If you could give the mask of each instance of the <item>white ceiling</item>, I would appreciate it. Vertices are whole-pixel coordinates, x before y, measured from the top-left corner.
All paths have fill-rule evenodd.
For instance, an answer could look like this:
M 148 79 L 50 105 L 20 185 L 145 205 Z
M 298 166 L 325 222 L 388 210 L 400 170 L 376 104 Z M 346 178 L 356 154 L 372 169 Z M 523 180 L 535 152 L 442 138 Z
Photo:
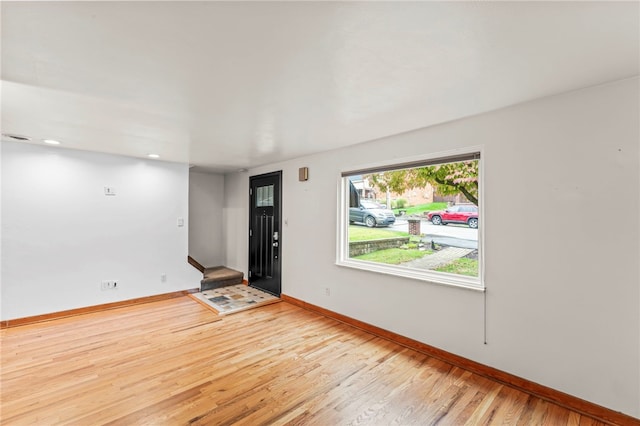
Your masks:
M 255 166 L 375 139 L 488 111 L 532 99 L 640 74 L 640 2 L 111 2 L 1 2 L 2 23 L 2 131 L 31 137 L 59 139 L 63 147 L 143 157 L 150 153 L 160 154 L 162 159 L 193 164 L 201 170 L 222 172 Z

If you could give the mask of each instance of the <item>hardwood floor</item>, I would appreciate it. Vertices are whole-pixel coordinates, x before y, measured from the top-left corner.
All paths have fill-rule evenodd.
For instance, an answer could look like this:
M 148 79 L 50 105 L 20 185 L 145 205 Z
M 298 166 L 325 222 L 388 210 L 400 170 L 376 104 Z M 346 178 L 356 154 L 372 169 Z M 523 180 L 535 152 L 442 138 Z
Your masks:
M 541 425 L 602 425 L 594 420 L 341 323 L 283 302 L 220 318 L 187 296 L 162 301 L 1 330 L 2 356 L 0 421 L 4 425 L 41 425 L 62 424 L 85 425 L 112 424 L 116 425 L 241 424 L 377 425 L 398 424 L 438 425 L 487 424 Z

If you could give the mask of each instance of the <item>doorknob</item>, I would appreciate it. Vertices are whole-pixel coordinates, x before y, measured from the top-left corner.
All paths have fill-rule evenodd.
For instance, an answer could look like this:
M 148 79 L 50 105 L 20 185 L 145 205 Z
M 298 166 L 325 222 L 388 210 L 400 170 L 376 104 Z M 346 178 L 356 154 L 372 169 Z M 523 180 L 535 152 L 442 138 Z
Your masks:
M 273 242 L 273 247 L 277 247 L 276 248 L 279 246 L 277 241 L 275 242 Z

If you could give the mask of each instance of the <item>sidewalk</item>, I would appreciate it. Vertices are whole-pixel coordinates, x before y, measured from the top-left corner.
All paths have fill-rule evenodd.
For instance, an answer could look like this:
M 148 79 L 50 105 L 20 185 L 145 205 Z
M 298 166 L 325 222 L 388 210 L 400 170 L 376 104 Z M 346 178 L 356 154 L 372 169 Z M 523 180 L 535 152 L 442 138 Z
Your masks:
M 474 249 L 451 247 L 447 247 L 434 253 L 412 261 L 404 263 L 401 265 L 417 269 L 429 269 L 431 270 L 441 265 L 447 264 L 454 260 L 465 256 L 475 250 Z

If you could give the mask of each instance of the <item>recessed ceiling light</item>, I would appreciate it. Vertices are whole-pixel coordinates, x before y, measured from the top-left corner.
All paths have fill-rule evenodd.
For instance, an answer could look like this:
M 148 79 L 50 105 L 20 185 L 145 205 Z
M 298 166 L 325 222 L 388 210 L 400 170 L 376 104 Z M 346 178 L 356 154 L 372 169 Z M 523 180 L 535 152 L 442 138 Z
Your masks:
M 2 136 L 11 139 L 21 141 L 29 141 L 32 139 L 29 137 L 25 136 L 16 134 L 6 133 L 2 133 Z
M 43 142 L 50 145 L 60 145 L 60 142 L 55 140 L 49 139 L 44 139 Z
M 148 154 L 147 156 L 150 158 L 156 159 L 160 158 L 160 155 L 156 154 Z

